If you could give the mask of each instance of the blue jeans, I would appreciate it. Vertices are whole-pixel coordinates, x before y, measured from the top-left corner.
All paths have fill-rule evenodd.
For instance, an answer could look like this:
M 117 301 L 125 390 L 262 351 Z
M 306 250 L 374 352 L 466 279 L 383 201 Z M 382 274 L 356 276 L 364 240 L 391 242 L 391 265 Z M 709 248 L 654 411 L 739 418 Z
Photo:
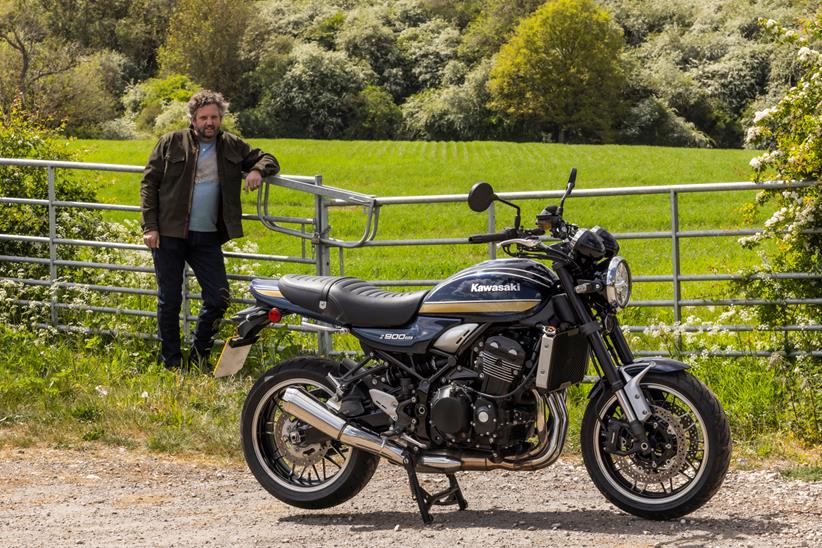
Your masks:
M 183 278 L 185 262 L 191 267 L 202 289 L 202 304 L 194 334 L 193 351 L 207 357 L 213 344 L 213 337 L 230 302 L 230 296 L 219 232 L 200 232 L 190 231 L 186 239 L 160 235 L 160 247 L 152 250 L 155 272 L 158 285 L 158 303 L 157 312 L 159 337 L 161 342 L 161 359 L 167 367 L 179 366 L 182 361 L 179 318 L 182 301 Z

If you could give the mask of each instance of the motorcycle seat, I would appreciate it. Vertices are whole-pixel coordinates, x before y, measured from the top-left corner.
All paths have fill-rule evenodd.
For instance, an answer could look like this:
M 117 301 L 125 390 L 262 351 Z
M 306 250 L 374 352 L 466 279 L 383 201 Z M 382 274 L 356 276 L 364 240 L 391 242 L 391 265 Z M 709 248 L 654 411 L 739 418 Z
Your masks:
M 278 282 L 280 292 L 288 301 L 321 315 L 330 317 L 341 324 L 359 327 L 395 327 L 408 323 L 418 311 L 428 290 L 409 292 L 397 292 L 385 291 L 370 283 L 353 277 L 289 274 L 281 277 Z

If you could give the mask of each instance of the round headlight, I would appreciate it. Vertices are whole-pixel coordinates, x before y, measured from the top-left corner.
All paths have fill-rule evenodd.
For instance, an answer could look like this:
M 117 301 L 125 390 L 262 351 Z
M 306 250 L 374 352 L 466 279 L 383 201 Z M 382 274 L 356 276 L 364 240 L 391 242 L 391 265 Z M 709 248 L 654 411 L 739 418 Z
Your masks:
M 631 274 L 627 261 L 621 257 L 617 256 L 612 258 L 608 266 L 606 277 L 606 295 L 609 303 L 619 309 L 624 309 L 627 305 L 629 301 L 631 292 Z

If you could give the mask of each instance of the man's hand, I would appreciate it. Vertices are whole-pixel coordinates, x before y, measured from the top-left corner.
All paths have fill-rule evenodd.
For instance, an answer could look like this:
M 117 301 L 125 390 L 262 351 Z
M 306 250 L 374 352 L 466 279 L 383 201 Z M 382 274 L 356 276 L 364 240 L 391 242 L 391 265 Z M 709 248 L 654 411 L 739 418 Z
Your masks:
M 159 231 L 153 230 L 146 232 L 143 236 L 145 245 L 149 248 L 160 248 L 160 236 Z
M 262 182 L 262 176 L 260 172 L 256 170 L 252 170 L 247 174 L 245 181 L 245 191 L 251 191 L 255 190 L 261 186 Z

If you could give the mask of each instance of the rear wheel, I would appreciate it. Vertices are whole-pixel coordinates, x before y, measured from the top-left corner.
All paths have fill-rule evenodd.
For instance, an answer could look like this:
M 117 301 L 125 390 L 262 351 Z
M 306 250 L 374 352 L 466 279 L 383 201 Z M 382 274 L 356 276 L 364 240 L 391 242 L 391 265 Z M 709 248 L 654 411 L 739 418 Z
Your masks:
M 721 485 L 728 467 L 731 449 L 730 432 L 726 416 L 715 396 L 705 385 L 687 373 L 681 371 L 668 374 L 648 373 L 640 384 L 653 413 L 644 423 L 650 447 L 648 452 L 632 452 L 633 438 L 622 409 L 615 395 L 604 393 L 589 403 L 584 416 L 581 435 L 584 463 L 594 483 L 610 502 L 629 513 L 651 519 L 672 519 L 692 512 L 709 500 Z
M 295 358 L 283 362 L 262 375 L 248 394 L 242 413 L 241 432 L 244 455 L 250 469 L 261 485 L 274 496 L 287 504 L 304 508 L 325 508 L 337 505 L 356 495 L 368 482 L 376 470 L 379 458 L 336 441 L 282 410 L 280 400 L 285 388 L 300 387 L 323 402 L 334 394 L 327 375 L 336 372 L 336 364 L 329 360 L 314 358 Z

